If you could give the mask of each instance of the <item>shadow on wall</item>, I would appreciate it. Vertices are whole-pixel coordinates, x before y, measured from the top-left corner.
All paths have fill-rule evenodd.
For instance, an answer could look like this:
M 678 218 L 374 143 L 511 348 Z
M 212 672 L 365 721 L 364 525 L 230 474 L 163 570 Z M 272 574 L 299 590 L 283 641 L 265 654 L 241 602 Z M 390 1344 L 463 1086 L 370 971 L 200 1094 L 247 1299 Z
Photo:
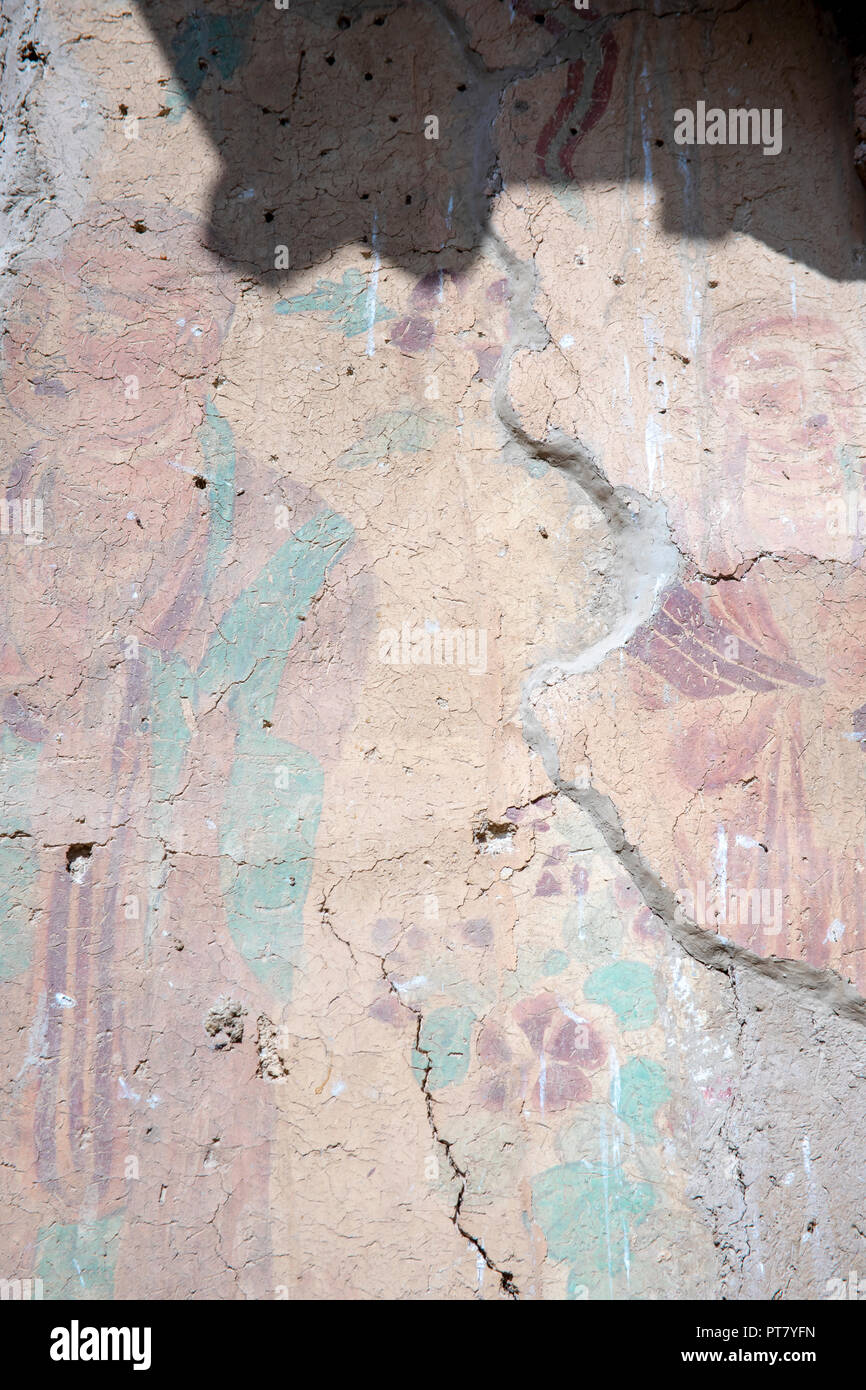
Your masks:
M 737 230 L 838 281 L 864 278 L 865 195 L 855 172 L 852 57 L 865 49 L 862 6 L 782 0 L 663 6 L 603 0 L 586 9 L 551 0 L 352 0 L 136 0 L 173 69 L 161 114 L 168 123 L 182 122 L 193 108 L 222 158 L 210 214 L 210 247 L 258 279 L 284 283 L 346 244 L 363 243 L 418 274 L 463 268 L 479 247 L 496 192 L 546 180 L 579 209 L 581 185 L 651 179 L 653 201 L 669 234 L 714 242 Z M 678 144 L 674 112 L 699 104 L 764 111 L 764 131 L 748 143 Z

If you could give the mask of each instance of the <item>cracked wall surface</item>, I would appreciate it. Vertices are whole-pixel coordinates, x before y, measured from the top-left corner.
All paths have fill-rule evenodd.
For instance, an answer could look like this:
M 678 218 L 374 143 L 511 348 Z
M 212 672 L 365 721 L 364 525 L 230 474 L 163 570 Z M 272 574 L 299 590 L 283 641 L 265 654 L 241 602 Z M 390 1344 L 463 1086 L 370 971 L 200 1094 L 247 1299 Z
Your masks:
M 0 962 L 4 994 L 0 1279 L 42 1279 L 46 1299 L 824 1299 L 862 1260 L 865 807 L 864 229 L 862 77 L 841 19 L 808 2 L 573 6 L 541 0 L 292 0 L 285 6 L 241 0 L 2 0 L 2 557 L 5 594 L 0 692 Z M 783 146 L 676 144 L 674 112 L 702 100 L 783 112 Z

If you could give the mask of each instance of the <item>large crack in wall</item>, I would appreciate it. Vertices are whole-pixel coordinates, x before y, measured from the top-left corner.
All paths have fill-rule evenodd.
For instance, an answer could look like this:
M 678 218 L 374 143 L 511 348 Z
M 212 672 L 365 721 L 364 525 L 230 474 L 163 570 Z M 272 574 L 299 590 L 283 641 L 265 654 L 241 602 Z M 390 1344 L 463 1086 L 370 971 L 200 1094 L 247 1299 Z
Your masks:
M 511 358 L 520 350 L 538 351 L 551 341 L 531 307 L 534 287 L 531 267 L 510 263 L 511 283 L 519 302 L 511 318 L 517 331 L 500 370 L 496 396 L 499 416 L 514 448 L 564 471 L 602 514 L 614 540 L 621 568 L 618 578 L 623 616 L 602 639 L 580 652 L 568 651 L 546 660 L 525 682 L 519 717 L 527 744 L 542 763 L 553 787 L 580 807 L 625 868 L 643 901 L 684 954 L 726 977 L 730 987 L 729 1005 L 738 1022 L 739 1073 L 723 1123 L 703 1142 L 702 1169 L 694 1175 L 694 1196 L 712 1222 L 722 1296 L 731 1298 L 790 1297 L 804 1286 L 797 1283 L 802 1245 L 828 1217 L 827 1191 L 812 1178 L 811 1136 L 820 1135 L 820 1154 L 856 1153 L 860 1131 L 854 1099 L 862 1079 L 860 1028 L 866 1019 L 866 1000 L 833 970 L 819 970 L 803 962 L 762 957 L 687 919 L 673 890 L 647 864 L 638 847 L 627 840 L 618 811 L 608 796 L 563 778 L 556 745 L 539 715 L 546 689 L 569 674 L 594 670 L 613 651 L 620 649 L 660 606 L 662 593 L 684 566 L 662 505 L 625 487 L 612 487 L 598 463 L 580 443 L 561 434 L 534 440 L 522 427 L 507 396 Z M 805 1220 L 798 1238 L 791 1233 L 789 1206 L 773 1200 L 785 1158 L 798 1143 L 802 1147 L 806 1182 Z M 769 1288 L 761 1247 L 790 1240 L 788 1261 Z M 849 1232 L 834 1230 L 855 1268 L 861 1254 L 862 1232 L 854 1219 Z M 816 1259 L 816 1277 L 830 1280 L 839 1260 Z M 855 1107 L 853 1116 L 841 1097 L 848 1092 Z
M 860 1264 L 862 1245 L 862 795 L 861 528 L 829 527 L 830 503 L 861 493 L 864 228 L 842 47 L 822 11 L 802 0 L 780 26 L 753 0 L 659 10 L 485 0 L 417 5 L 300 1 L 289 11 L 149 3 L 114 10 L 22 0 L 3 9 L 5 331 L 1 351 L 6 498 L 31 529 L 3 525 L 6 590 L 0 757 L 0 861 L 5 887 L 0 955 L 7 996 L 7 1275 L 43 1279 L 49 1297 L 820 1298 Z M 727 91 L 785 114 L 784 151 L 676 145 L 676 108 Z M 779 894 L 786 920 L 713 923 L 683 909 L 684 888 L 703 875 L 712 891 Z

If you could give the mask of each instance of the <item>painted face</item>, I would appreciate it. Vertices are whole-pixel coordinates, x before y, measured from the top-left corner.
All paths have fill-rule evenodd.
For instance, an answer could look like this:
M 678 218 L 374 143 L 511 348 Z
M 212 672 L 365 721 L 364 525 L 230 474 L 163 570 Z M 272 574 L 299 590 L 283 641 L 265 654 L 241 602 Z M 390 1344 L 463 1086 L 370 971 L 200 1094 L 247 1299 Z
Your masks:
M 838 345 L 825 345 L 792 333 L 791 324 L 738 343 L 726 357 L 725 392 L 728 417 L 748 433 L 752 450 L 770 464 L 797 474 L 810 471 L 819 455 L 824 458 L 845 442 L 846 426 L 850 429 L 850 398 L 857 383 L 848 351 Z
M 7 496 L 38 499 L 44 512 L 44 541 L 33 545 L 10 536 L 4 544 L 5 583 L 11 596 L 6 620 L 31 636 L 60 612 L 64 621 L 49 628 L 61 646 L 101 624 L 100 631 L 144 609 L 169 605 L 208 538 L 208 494 L 193 484 L 199 447 L 196 438 L 230 305 L 219 320 L 220 298 L 210 285 L 197 286 L 188 271 L 156 256 L 99 245 L 88 260 L 72 245 L 59 263 L 40 266 L 10 310 L 0 371 L 7 403 L 19 423 L 17 460 L 6 472 Z M 89 535 L 86 564 L 80 548 L 80 535 Z
M 859 426 L 853 404 L 859 393 L 859 375 L 852 351 L 840 341 L 837 326 L 817 320 L 779 320 L 764 323 L 724 344 L 716 356 L 714 382 L 715 406 L 721 413 L 732 458 L 739 454 L 742 518 L 747 528 L 745 539 L 759 548 L 804 551 L 822 556 L 836 550 L 827 527 L 827 504 L 857 484 L 860 477 L 852 472 Z
M 70 254 L 58 265 L 42 266 L 8 314 L 0 373 L 6 399 L 14 414 L 41 434 L 62 439 L 86 438 L 97 453 L 101 445 L 121 448 L 152 441 L 170 431 L 182 405 L 206 386 L 208 370 L 216 363 L 222 331 L 208 298 L 183 279 L 180 270 L 160 260 L 100 250 L 98 266 Z

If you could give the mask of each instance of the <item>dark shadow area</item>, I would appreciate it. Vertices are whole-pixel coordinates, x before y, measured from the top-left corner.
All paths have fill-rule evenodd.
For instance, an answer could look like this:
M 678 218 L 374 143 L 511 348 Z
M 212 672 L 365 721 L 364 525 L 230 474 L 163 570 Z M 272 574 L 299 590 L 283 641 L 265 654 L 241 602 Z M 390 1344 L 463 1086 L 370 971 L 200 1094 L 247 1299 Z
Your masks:
M 290 0 L 284 10 L 273 0 L 136 0 L 173 68 L 160 117 L 172 125 L 199 116 L 221 158 L 221 174 L 214 188 L 207 241 L 212 250 L 256 279 L 283 284 L 345 244 L 360 243 L 418 274 L 464 268 L 481 244 L 496 193 L 544 180 L 566 195 L 592 183 L 642 181 L 649 171 L 665 231 L 712 243 L 737 230 L 836 280 L 863 279 L 866 196 L 854 169 L 853 58 L 866 49 L 864 5 L 758 0 L 742 5 L 622 4 L 622 14 L 547 0 L 479 0 L 457 12 L 441 0 Z M 759 145 L 680 146 L 674 140 L 674 111 L 699 100 L 708 106 L 780 109 L 784 115 L 782 149 L 768 156 Z M 811 51 L 824 101 L 814 110 L 798 87 L 798 60 Z M 750 89 L 750 54 L 761 76 Z M 701 63 L 710 78 L 702 90 Z

